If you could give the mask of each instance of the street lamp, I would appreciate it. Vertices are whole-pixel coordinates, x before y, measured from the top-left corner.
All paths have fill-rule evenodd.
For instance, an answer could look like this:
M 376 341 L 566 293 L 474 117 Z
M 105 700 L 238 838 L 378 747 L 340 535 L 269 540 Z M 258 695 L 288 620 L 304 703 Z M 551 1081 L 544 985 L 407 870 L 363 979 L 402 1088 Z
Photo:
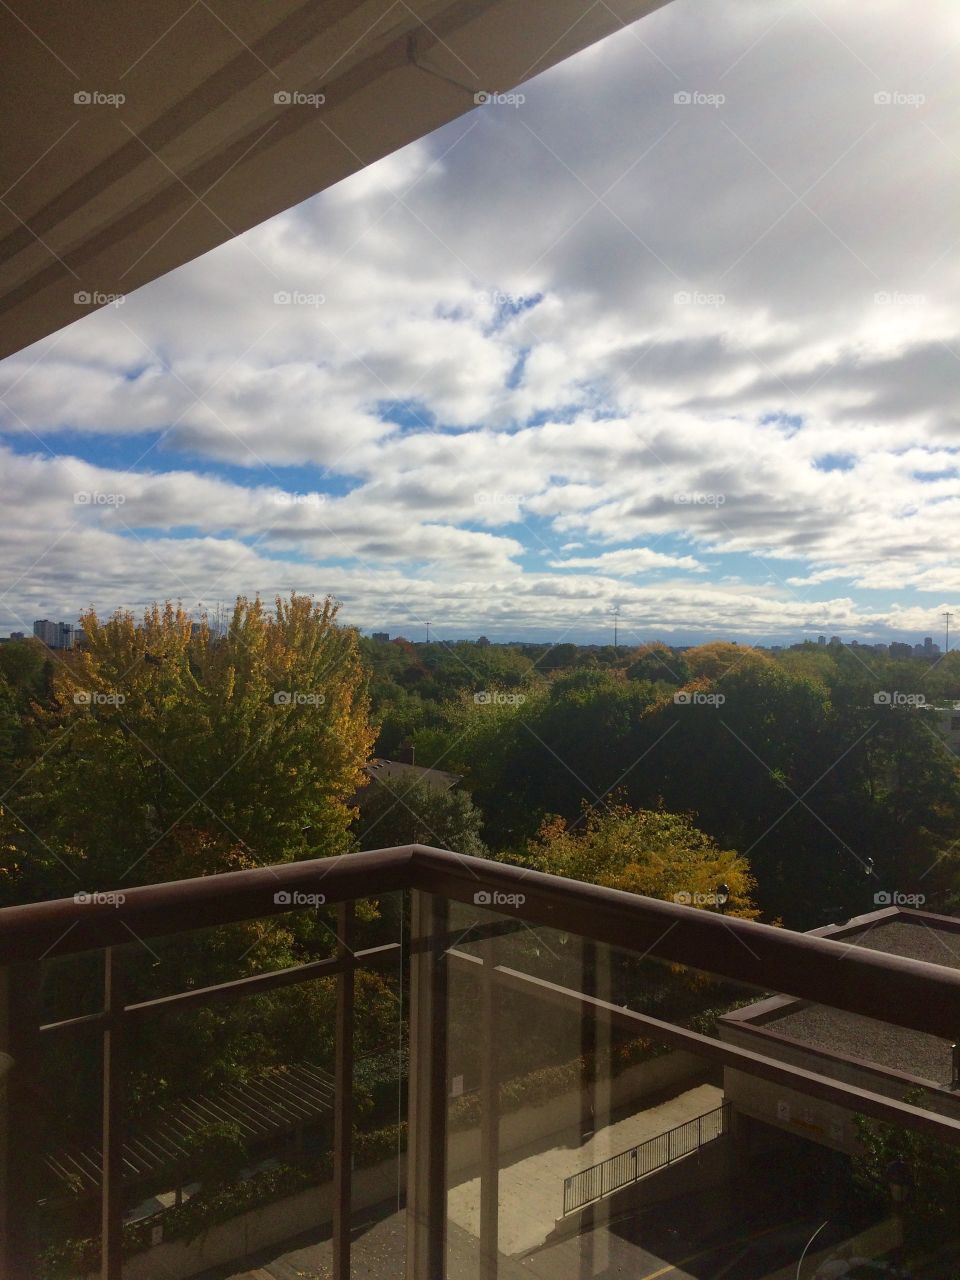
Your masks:
M 898 1157 L 887 1165 L 886 1174 L 892 1200 L 896 1204 L 902 1204 L 907 1198 L 912 1185 L 912 1176 L 910 1168 L 906 1161 Z
M 906 1161 L 899 1157 L 887 1164 L 886 1176 L 892 1200 L 898 1239 L 897 1246 L 902 1249 L 905 1242 L 904 1223 L 904 1205 L 909 1196 L 913 1181 L 911 1170 Z
M 730 895 L 730 887 L 725 883 L 721 883 L 716 887 L 715 894 L 716 902 L 720 912 L 724 914 Z

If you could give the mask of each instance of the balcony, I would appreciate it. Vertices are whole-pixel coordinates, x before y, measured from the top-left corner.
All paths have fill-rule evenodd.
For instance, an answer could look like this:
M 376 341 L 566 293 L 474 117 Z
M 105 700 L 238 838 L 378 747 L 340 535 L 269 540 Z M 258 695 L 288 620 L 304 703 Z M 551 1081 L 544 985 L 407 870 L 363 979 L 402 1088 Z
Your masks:
M 943 1152 L 960 1143 L 960 1112 L 841 1069 L 823 1053 L 811 1069 L 756 1033 L 744 1044 L 716 1027 L 735 1024 L 751 997 L 787 997 L 950 1044 L 960 1021 L 960 971 L 830 938 L 802 934 L 416 845 L 4 909 L 0 915 L 5 1070 L 0 1174 L 4 1275 L 19 1280 L 53 1277 L 232 1276 L 286 1259 L 294 1274 L 435 1277 L 659 1275 L 810 1276 L 831 1257 L 891 1257 L 904 1225 L 890 1208 L 810 1238 L 843 1143 L 813 1132 L 804 1109 L 892 1125 Z M 306 913 L 330 928 L 328 952 L 290 967 L 229 977 L 215 985 L 166 987 L 192 947 L 233 962 L 226 940 L 240 921 L 273 929 Z M 768 1124 L 751 1114 L 751 1089 L 786 1108 Z M 803 1205 L 790 1218 L 769 1174 L 774 1167 Z

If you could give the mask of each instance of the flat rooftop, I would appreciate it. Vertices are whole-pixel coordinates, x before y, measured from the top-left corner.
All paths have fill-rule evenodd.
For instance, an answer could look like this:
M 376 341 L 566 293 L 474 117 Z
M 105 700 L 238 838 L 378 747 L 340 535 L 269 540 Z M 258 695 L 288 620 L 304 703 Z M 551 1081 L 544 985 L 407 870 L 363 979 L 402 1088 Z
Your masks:
M 723 1021 L 843 1059 L 874 1065 L 944 1088 L 950 1088 L 953 1072 L 951 1043 L 944 1039 L 837 1009 L 778 996 L 745 1007 L 725 1016 Z M 889 908 L 837 925 L 811 931 L 830 940 L 960 970 L 960 919 L 923 912 Z

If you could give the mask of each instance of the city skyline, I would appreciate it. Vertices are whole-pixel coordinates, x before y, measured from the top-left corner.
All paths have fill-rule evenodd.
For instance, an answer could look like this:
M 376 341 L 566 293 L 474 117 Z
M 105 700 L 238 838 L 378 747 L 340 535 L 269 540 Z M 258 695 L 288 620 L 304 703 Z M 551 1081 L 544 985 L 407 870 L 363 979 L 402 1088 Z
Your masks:
M 671 633 L 662 627 L 658 633 L 629 639 L 629 620 L 619 616 L 608 625 L 615 628 L 609 637 L 591 634 L 591 638 L 576 640 L 565 634 L 558 638 L 550 635 L 539 637 L 503 635 L 492 639 L 485 633 L 430 635 L 427 622 L 422 624 L 423 636 L 412 629 L 410 635 L 402 631 L 386 632 L 371 628 L 358 628 L 359 632 L 376 641 L 404 640 L 413 643 L 455 643 L 461 641 L 483 641 L 499 644 L 553 644 L 572 643 L 582 647 L 616 647 L 626 650 L 661 641 L 678 648 L 719 641 L 730 641 L 731 636 L 714 634 L 669 640 Z M 817 632 L 799 637 L 789 635 L 739 639 L 735 635 L 731 641 L 748 647 L 781 649 L 806 643 L 828 648 L 835 643 L 881 649 L 896 645 L 909 645 L 917 656 L 942 656 L 951 650 L 928 635 L 914 641 L 907 634 L 884 640 L 869 639 L 858 636 L 828 636 Z M 33 620 L 31 634 L 53 648 L 72 648 L 82 631 L 78 617 L 76 621 L 40 619 Z M 229 612 L 221 609 L 209 622 L 213 631 L 224 626 Z M 24 639 L 30 637 L 25 631 L 14 631 L 2 639 Z M 58 643 L 68 633 L 69 644 Z M 628 636 L 617 641 L 617 631 Z M 205 615 L 197 613 L 198 620 Z

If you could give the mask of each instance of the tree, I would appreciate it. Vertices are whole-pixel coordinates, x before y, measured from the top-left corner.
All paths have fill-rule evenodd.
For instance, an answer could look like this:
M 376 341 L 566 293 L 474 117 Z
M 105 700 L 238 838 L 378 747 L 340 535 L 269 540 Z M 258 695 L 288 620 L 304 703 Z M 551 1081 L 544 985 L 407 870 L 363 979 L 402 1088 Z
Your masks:
M 712 679 L 717 679 L 736 669 L 756 669 L 764 664 L 772 664 L 772 660 L 761 651 L 724 641 L 716 641 L 686 650 L 684 657 L 692 677 L 702 676 Z
M 684 900 L 695 906 L 716 905 L 715 890 L 720 883 L 729 886 L 728 914 L 753 919 L 759 914 L 750 897 L 754 883 L 747 860 L 731 850 L 722 850 L 712 838 L 695 826 L 689 816 L 658 810 L 636 810 L 622 804 L 585 808 L 581 824 L 571 826 L 561 817 L 546 818 L 535 839 L 528 843 L 524 862 L 535 870 L 666 900 Z
M 960 1150 L 934 1137 L 857 1115 L 854 1120 L 861 1152 L 854 1158 L 854 1175 L 858 1184 L 874 1203 L 885 1207 L 890 1203 L 890 1166 L 895 1164 L 908 1189 L 901 1206 L 906 1244 L 930 1253 L 945 1240 L 955 1242 L 960 1234 Z M 923 1090 L 916 1088 L 905 1095 L 904 1101 L 923 1107 Z
M 456 789 L 443 790 L 422 781 L 411 783 L 395 782 L 391 785 L 384 779 L 371 786 L 364 792 L 355 828 L 359 848 L 382 848 L 414 843 L 421 843 L 479 857 L 488 856 L 488 850 L 480 835 L 482 815 L 467 792 Z
M 130 613 L 118 613 L 103 624 L 92 611 L 81 619 L 89 647 L 64 657 L 54 670 L 52 706 L 39 714 L 45 737 L 37 759 L 27 762 L 2 820 L 8 855 L 29 866 L 33 896 L 61 896 L 82 889 L 116 888 L 349 850 L 350 800 L 359 785 L 372 738 L 355 634 L 336 625 L 336 605 L 294 595 L 269 615 L 259 600 L 239 599 L 226 636 L 215 637 L 203 626 L 193 634 L 189 616 L 170 604 L 149 609 L 139 624 Z
M 657 641 L 638 647 L 630 656 L 631 660 L 626 672 L 628 679 L 683 685 L 690 679 L 690 670 L 683 654 L 675 654 L 664 643 Z

